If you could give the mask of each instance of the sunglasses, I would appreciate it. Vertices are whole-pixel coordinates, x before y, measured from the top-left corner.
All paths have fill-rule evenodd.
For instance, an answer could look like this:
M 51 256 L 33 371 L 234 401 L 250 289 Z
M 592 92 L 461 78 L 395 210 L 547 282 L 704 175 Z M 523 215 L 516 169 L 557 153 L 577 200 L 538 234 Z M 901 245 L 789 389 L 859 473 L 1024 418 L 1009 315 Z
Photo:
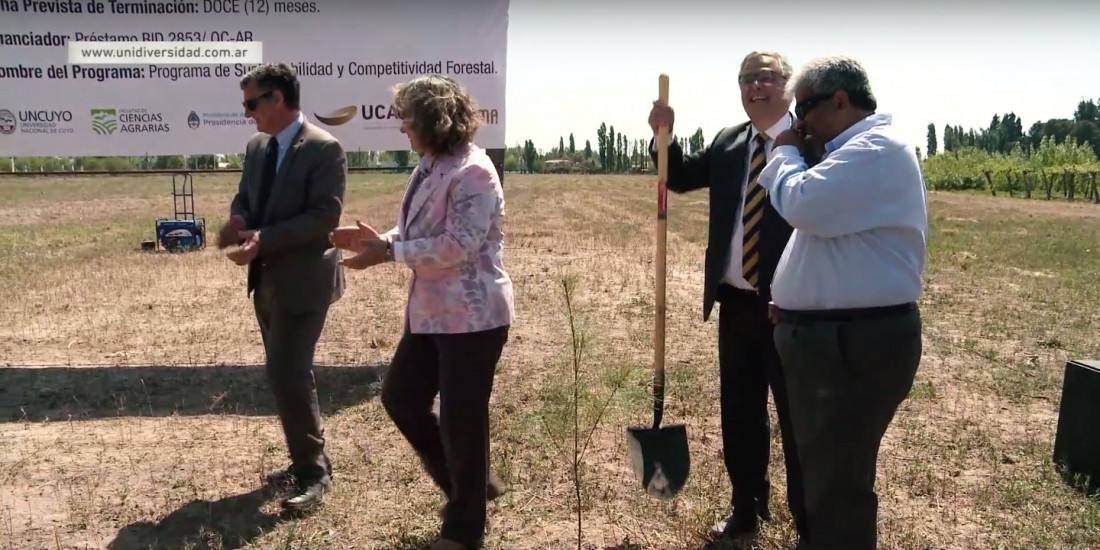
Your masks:
M 756 82 L 766 85 L 770 85 L 782 80 L 783 79 L 782 75 L 773 71 L 768 69 L 764 69 L 756 72 L 745 73 L 738 75 L 738 82 L 742 85 L 750 85 Z
M 825 93 L 812 96 L 811 97 L 797 103 L 794 110 L 796 117 L 801 120 L 804 120 L 809 111 L 811 111 L 814 106 L 825 100 L 832 98 L 836 94 L 835 93 Z
M 269 97 L 273 92 L 273 90 L 269 90 L 264 92 L 258 96 L 254 98 L 248 99 L 242 102 L 242 104 L 247 111 L 252 111 L 256 109 L 260 100 L 266 97 Z

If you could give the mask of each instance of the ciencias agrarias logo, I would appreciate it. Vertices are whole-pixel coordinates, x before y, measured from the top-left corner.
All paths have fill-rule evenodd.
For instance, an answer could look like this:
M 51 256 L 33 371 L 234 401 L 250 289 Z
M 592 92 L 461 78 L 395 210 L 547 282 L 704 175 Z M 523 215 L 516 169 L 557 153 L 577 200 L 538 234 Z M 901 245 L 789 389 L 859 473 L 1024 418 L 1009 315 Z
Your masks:
M 98 134 L 103 135 L 109 135 L 114 133 L 117 128 L 118 122 L 116 109 L 101 109 L 91 109 L 91 122 L 93 130 Z

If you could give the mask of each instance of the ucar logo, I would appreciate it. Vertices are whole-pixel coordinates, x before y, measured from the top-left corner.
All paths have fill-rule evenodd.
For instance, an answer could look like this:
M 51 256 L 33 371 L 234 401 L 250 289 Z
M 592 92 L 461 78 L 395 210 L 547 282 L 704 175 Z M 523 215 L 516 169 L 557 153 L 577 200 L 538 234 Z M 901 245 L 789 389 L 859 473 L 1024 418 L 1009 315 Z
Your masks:
M 112 134 L 117 129 L 117 113 L 115 109 L 91 109 L 92 127 L 97 134 L 104 135 Z
M 321 122 L 330 126 L 336 126 L 344 124 L 350 121 L 355 115 L 357 111 L 357 107 L 354 105 L 349 105 L 324 115 L 321 115 L 314 113 L 314 116 Z
M 191 111 L 187 119 L 188 126 L 192 129 L 196 129 L 200 126 L 201 122 L 200 118 L 195 111 Z
M 14 133 L 17 123 L 15 114 L 9 110 L 4 109 L 0 109 L 0 134 L 8 135 Z

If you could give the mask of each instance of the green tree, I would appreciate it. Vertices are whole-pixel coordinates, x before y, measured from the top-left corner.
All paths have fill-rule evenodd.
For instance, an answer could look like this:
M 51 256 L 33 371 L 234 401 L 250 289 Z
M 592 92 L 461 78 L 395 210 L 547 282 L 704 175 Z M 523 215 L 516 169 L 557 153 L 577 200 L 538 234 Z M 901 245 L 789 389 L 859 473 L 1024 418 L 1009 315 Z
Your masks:
M 614 127 L 613 125 L 609 127 L 608 138 L 607 171 L 613 173 L 616 171 L 617 161 L 617 154 L 618 144 L 617 137 L 615 133 Z
M 1004 153 L 1009 153 L 1014 149 L 1016 144 L 1021 142 L 1024 136 L 1023 131 L 1022 122 L 1013 111 L 1001 117 L 1000 128 L 1000 133 L 1001 139 L 999 152 Z
M 1074 114 L 1074 121 L 1082 121 L 1100 123 L 1100 107 L 1098 107 L 1097 103 L 1090 99 L 1090 100 L 1080 102 Z
M 1078 143 L 1091 147 L 1094 153 L 1100 156 L 1100 124 L 1090 120 L 1078 120 L 1071 128 L 1069 136 Z
M 599 166 L 602 171 L 607 172 L 607 158 L 608 142 L 607 127 L 606 123 L 601 123 L 597 133 L 598 139 L 598 148 Z
M 574 155 L 576 153 L 576 149 L 575 144 L 573 133 L 570 133 L 569 140 L 569 152 L 570 156 Z
M 518 146 L 506 148 L 505 153 L 504 170 L 508 172 L 516 172 L 521 170 L 521 164 L 520 160 L 523 153 L 522 147 Z
M 626 139 L 624 135 L 620 133 L 617 137 L 616 148 L 616 157 L 615 170 L 618 174 L 624 171 L 624 163 L 625 143 Z
M 536 173 L 536 162 L 538 154 L 532 141 L 531 140 L 527 140 L 524 147 L 523 155 L 526 167 L 528 173 Z
M 705 138 L 701 127 L 696 130 L 689 140 L 690 153 L 694 154 L 695 153 L 701 151 L 705 148 Z
M 934 123 L 928 123 L 927 144 L 927 153 L 929 157 L 934 156 L 937 151 L 937 137 Z

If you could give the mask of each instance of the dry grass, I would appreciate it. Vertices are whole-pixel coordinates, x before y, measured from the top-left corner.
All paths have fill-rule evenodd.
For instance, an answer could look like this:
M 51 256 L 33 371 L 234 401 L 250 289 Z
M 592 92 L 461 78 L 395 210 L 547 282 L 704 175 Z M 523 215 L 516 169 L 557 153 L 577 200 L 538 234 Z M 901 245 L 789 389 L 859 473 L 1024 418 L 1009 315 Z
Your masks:
M 333 309 L 318 351 L 320 390 L 337 478 L 324 508 L 308 518 L 279 518 L 272 497 L 260 491 L 260 475 L 285 465 L 283 445 L 266 385 L 256 324 L 244 291 L 244 273 L 213 249 L 185 255 L 149 255 L 138 250 L 156 218 L 171 213 L 170 180 L 163 178 L 0 179 L 0 428 L 0 549 L 137 548 L 360 548 L 394 550 L 419 548 L 436 531 L 439 497 L 373 395 L 399 335 L 407 272 L 392 265 L 349 275 L 349 293 Z M 701 322 L 701 270 L 706 231 L 706 195 L 699 193 L 670 199 L 667 422 L 685 422 L 689 429 L 693 466 L 688 488 L 672 503 L 653 502 L 636 487 L 623 440 L 623 426 L 647 422 L 652 323 L 654 186 L 649 177 L 508 176 L 507 266 L 516 284 L 518 319 L 502 360 L 493 402 L 493 463 L 512 491 L 491 507 L 489 549 L 575 548 L 575 512 L 571 470 L 572 444 L 559 428 L 571 426 L 571 349 L 561 279 L 576 278 L 575 303 L 590 341 L 585 360 L 582 427 L 615 382 L 623 380 L 584 460 L 584 545 L 594 548 L 697 549 L 708 526 L 723 514 L 730 495 L 720 455 L 715 325 Z M 931 196 L 933 231 L 925 301 L 926 353 L 916 386 L 886 438 L 879 467 L 882 549 L 1093 548 L 1100 546 L 1100 505 L 1065 485 L 1049 464 L 1065 360 L 1099 357 L 1100 241 L 1096 206 L 940 194 Z M 353 176 L 345 221 L 358 217 L 380 228 L 391 227 L 404 179 L 399 176 Z M 757 541 L 758 548 L 782 550 L 794 537 L 784 503 L 779 435 L 773 441 L 774 516 Z M 235 180 L 198 176 L 197 207 L 211 228 L 222 222 Z

